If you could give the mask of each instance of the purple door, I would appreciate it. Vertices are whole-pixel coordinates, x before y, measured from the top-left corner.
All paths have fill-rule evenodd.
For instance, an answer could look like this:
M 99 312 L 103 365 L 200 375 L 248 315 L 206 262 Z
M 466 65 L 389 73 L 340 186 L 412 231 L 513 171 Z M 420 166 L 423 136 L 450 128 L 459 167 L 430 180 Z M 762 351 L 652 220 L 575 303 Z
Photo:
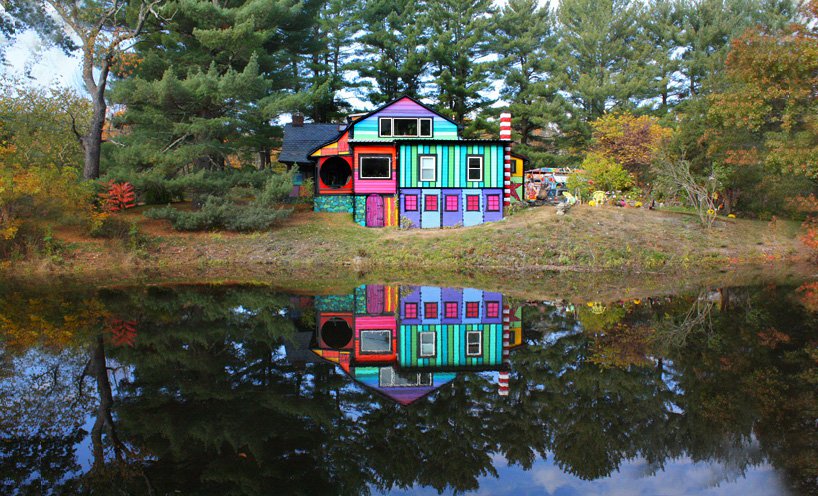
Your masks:
M 367 197 L 366 204 L 366 223 L 367 227 L 384 227 L 384 201 L 382 196 L 376 194 L 372 194 Z
M 382 314 L 384 310 L 385 290 L 384 285 L 367 285 L 366 290 L 366 294 L 367 300 L 366 305 L 368 314 L 373 315 L 377 315 Z

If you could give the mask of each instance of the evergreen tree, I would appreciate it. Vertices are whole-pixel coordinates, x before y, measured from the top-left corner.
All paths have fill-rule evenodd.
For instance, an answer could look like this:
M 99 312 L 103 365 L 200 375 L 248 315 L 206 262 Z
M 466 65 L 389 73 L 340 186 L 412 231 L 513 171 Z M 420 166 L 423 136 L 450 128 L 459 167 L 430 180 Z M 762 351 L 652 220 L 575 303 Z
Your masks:
M 429 5 L 423 0 L 378 0 L 376 1 L 361 2 L 357 13 L 358 27 L 364 33 L 356 41 L 362 45 L 362 55 L 353 66 L 361 78 L 371 79 L 374 83 L 366 94 L 366 98 L 376 106 L 406 95 L 417 98 L 421 96 L 428 63 L 428 54 L 425 46 L 428 40 L 426 9 Z
M 562 89 L 567 92 L 580 120 L 588 122 L 615 108 L 630 108 L 648 94 L 647 69 L 640 63 L 646 51 L 646 46 L 639 34 L 638 22 L 641 16 L 641 4 L 627 0 L 565 0 L 560 3 L 558 13 L 560 24 L 560 55 L 565 68 L 565 77 Z
M 490 0 L 437 0 L 429 4 L 428 13 L 428 21 L 430 28 L 430 38 L 428 46 L 436 100 L 441 110 L 458 122 L 462 124 L 472 112 L 489 107 L 490 102 L 483 92 L 490 90 L 491 82 L 489 75 L 491 64 L 483 59 L 492 53 L 488 33 L 494 29 L 492 16 L 495 11 Z M 475 130 L 470 128 L 467 133 Z
M 269 164 L 270 147 L 280 132 L 271 120 L 294 89 L 295 82 L 287 72 L 287 66 L 314 21 L 309 9 L 291 0 L 219 2 L 200 0 L 176 0 L 166 5 L 152 34 L 138 46 L 133 60 L 122 61 L 129 68 L 114 89 L 113 100 L 127 108 L 119 123 L 129 126 L 130 131 L 111 152 L 114 163 L 145 169 L 157 167 L 160 174 L 167 177 L 176 173 L 201 168 L 220 169 L 254 155 L 261 166 Z

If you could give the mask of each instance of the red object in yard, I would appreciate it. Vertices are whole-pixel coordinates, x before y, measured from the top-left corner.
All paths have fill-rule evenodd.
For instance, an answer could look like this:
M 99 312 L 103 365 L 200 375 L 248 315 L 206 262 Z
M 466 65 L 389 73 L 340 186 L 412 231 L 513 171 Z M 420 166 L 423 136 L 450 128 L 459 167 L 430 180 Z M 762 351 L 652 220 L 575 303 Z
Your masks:
M 104 200 L 104 209 L 111 212 L 115 212 L 129 208 L 135 207 L 135 191 L 133 186 L 130 182 L 117 183 L 112 180 L 108 182 L 108 191 L 98 195 Z

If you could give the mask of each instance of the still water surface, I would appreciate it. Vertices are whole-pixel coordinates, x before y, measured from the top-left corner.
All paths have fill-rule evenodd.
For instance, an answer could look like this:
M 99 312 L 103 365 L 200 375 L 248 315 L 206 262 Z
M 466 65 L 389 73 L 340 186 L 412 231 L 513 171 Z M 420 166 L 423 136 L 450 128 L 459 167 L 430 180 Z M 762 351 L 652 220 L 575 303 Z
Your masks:
M 436 494 L 440 493 L 513 494 L 777 495 L 818 494 L 818 283 L 798 287 L 709 288 L 690 294 L 613 301 L 520 301 L 477 289 L 368 285 L 340 294 L 309 295 L 257 286 L 215 285 L 153 286 L 77 291 L 3 289 L 0 321 L 0 494 Z

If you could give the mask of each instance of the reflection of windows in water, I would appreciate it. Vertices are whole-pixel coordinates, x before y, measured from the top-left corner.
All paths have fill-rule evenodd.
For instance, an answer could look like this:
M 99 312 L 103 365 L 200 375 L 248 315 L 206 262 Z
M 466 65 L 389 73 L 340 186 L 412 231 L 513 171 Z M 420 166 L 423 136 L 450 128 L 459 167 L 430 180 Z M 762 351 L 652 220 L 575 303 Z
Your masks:
M 360 332 L 360 349 L 362 353 L 382 353 L 391 351 L 391 331 L 387 330 L 365 330 Z
M 425 386 L 430 386 L 432 383 L 431 373 L 398 372 L 393 367 L 382 367 L 379 373 L 379 387 L 402 387 Z
M 431 357 L 435 355 L 436 336 L 435 332 L 419 332 L 420 351 L 420 357 Z

